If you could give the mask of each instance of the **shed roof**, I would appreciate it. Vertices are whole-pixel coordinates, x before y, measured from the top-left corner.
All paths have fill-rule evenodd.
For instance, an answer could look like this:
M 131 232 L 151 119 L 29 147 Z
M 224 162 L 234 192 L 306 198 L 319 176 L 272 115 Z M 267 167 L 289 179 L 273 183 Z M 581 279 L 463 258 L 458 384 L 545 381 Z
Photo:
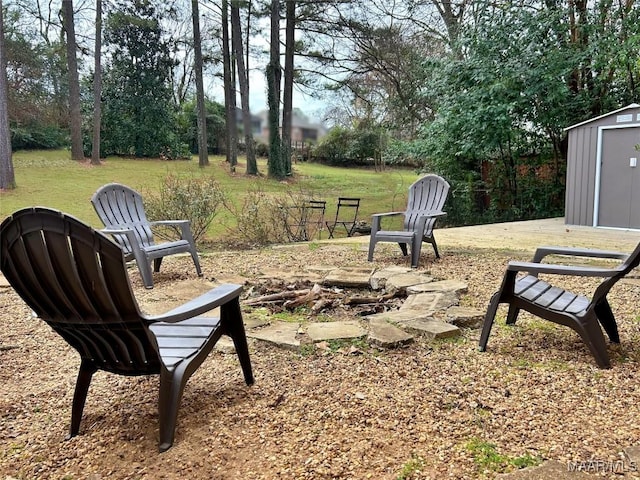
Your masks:
M 614 111 L 598 116 L 576 124 L 565 128 L 564 131 L 567 131 L 579 127 L 588 123 L 593 122 L 611 115 L 614 115 L 618 113 L 629 109 L 634 108 L 640 107 L 640 104 L 634 103 Z

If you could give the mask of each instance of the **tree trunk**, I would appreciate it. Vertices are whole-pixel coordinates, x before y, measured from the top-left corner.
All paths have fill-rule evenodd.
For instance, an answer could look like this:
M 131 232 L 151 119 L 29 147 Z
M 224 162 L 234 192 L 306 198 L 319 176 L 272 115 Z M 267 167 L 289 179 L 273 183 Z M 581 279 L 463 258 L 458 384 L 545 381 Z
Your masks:
M 80 106 L 80 92 L 76 50 L 76 46 L 73 5 L 72 0 L 62 0 L 63 20 L 63 27 L 66 34 L 66 45 L 69 87 L 70 130 L 71 134 L 71 152 L 72 160 L 77 160 L 79 161 L 84 159 L 82 138 L 82 122 Z
M 241 27 L 238 0 L 232 0 L 231 9 L 232 38 L 233 50 L 237 66 L 241 100 L 243 122 L 247 163 L 245 172 L 249 175 L 257 175 L 258 171 L 254 146 L 251 117 L 249 102 L 249 88 L 248 77 L 244 62 Z
M 101 57 L 102 33 L 102 0 L 96 0 L 96 14 L 95 37 L 94 70 L 94 86 L 93 84 L 94 96 L 93 129 L 92 146 L 91 165 L 100 165 L 101 119 L 101 106 L 102 84 Z
M 209 166 L 206 118 L 206 109 L 204 92 L 203 73 L 203 62 L 201 46 L 201 39 L 199 19 L 199 11 L 198 0 L 192 0 L 193 42 L 194 40 L 194 63 L 196 86 L 197 119 L 198 139 L 199 167 Z
M 280 50 L 279 27 L 280 15 L 279 4 L 279 0 L 272 0 L 270 19 L 271 24 L 270 43 L 270 61 L 267 67 L 267 97 L 269 113 L 269 176 L 279 179 L 283 178 L 285 174 L 282 160 L 281 145 L 279 127 L 279 110 L 281 73 L 279 57 Z
M 292 164 L 291 160 L 292 152 L 292 115 L 293 101 L 292 97 L 293 91 L 294 65 L 295 37 L 295 17 L 296 5 L 295 0 L 289 0 L 286 4 L 285 60 L 284 61 L 284 80 L 283 103 L 282 126 L 282 154 L 284 169 L 286 175 L 291 175 L 292 171 Z
M 3 12 L 0 3 L 0 190 L 11 189 L 16 188 L 15 177 L 12 160 L 11 138 L 10 133 L 8 113 L 8 90 L 6 72 L 6 56 L 4 35 Z
M 229 5 L 227 0 L 222 0 L 222 13 L 221 17 L 222 27 L 223 76 L 225 103 L 225 118 L 226 160 L 230 165 L 230 169 L 233 173 L 237 164 L 237 130 L 235 113 L 235 86 L 232 81 L 231 68 L 230 43 L 228 23 L 229 23 L 228 16 Z

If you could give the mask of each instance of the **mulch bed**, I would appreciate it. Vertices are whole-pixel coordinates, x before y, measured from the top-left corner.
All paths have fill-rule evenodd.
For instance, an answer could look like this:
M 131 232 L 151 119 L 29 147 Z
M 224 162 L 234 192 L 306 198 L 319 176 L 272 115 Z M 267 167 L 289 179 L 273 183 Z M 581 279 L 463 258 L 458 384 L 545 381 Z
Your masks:
M 489 478 L 522 465 L 550 459 L 566 463 L 590 460 L 619 461 L 622 449 L 640 443 L 640 330 L 637 302 L 640 287 L 632 282 L 619 282 L 609 296 L 618 321 L 622 345 L 609 347 L 613 368 L 601 371 L 575 332 L 522 314 L 515 328 L 505 327 L 502 308 L 485 354 L 477 352 L 478 330 L 465 330 L 459 339 L 434 342 L 419 338 L 405 349 L 384 350 L 374 347 L 341 350 L 289 351 L 255 341 L 250 344 L 256 384 L 245 387 L 236 356 L 215 351 L 188 383 L 181 405 L 175 444 L 167 453 L 157 453 L 157 378 L 126 378 L 98 372 L 90 389 L 79 436 L 65 442 L 78 363 L 77 355 L 26 307 L 10 289 L 0 290 L 0 383 L 0 479 L 306 479 Z M 203 257 L 204 282 L 259 278 L 266 268 L 294 269 L 321 263 L 343 266 L 366 265 L 366 252 L 349 245 L 323 245 L 312 249 L 304 247 L 213 253 Z M 463 305 L 484 309 L 499 284 L 507 260 L 525 255 L 491 250 L 447 251 L 438 262 L 426 248 L 420 265 L 437 277 L 467 281 L 470 291 L 460 299 Z M 144 290 L 136 270 L 130 270 L 132 283 L 142 306 L 162 307 L 165 290 L 196 278 L 189 258 L 166 258 L 153 291 Z M 376 252 L 376 267 L 409 264 L 396 249 L 381 247 Z M 576 292 L 589 294 L 596 283 L 595 279 L 566 279 Z M 166 295 L 166 308 L 182 300 Z

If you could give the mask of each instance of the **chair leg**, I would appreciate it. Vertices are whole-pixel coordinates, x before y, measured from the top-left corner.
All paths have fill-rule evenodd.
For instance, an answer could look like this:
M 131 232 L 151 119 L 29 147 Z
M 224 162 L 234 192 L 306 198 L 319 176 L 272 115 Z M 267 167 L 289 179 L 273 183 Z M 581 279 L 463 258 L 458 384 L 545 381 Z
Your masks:
M 185 375 L 185 369 L 189 362 L 184 362 L 177 366 L 173 372 L 169 372 L 166 368 L 162 367 L 160 378 L 159 407 L 159 450 L 161 453 L 166 451 L 172 446 L 174 439 L 178 413 L 179 408 L 186 380 Z
M 418 235 L 414 234 L 412 241 L 411 250 L 411 268 L 417 268 L 419 264 L 420 257 L 422 245 L 422 237 Z
M 147 256 L 141 251 L 138 249 L 133 251 L 133 255 L 137 265 L 144 284 L 147 289 L 153 288 L 153 276 L 152 272 L 151 265 Z
M 243 372 L 244 378 L 247 385 L 252 385 L 254 381 L 248 346 L 239 302 L 238 298 L 235 299 L 221 306 L 221 314 L 220 319 L 223 330 L 226 333 L 232 338 Z
M 580 322 L 576 320 L 576 324 L 572 328 L 578 332 L 591 352 L 600 368 L 610 368 L 611 366 L 609 356 L 607 351 L 605 339 L 595 314 L 592 316 L 587 317 Z
M 85 360 L 82 360 L 77 379 L 73 400 L 71 422 L 69 433 L 66 439 L 70 439 L 78 433 L 88 391 L 92 379 L 92 375 L 98 370 L 92 364 Z
M 516 307 L 512 304 L 510 304 L 507 316 L 506 323 L 508 325 L 512 325 L 516 323 L 517 317 L 520 311 L 520 309 Z
M 595 306 L 595 313 L 600 323 L 606 332 L 611 342 L 616 343 L 620 343 L 619 335 L 615 318 L 606 297 L 602 301 Z
M 345 228 L 347 229 L 347 235 L 348 237 L 352 237 L 353 236 L 355 231 L 356 225 L 354 222 L 348 229 L 345 224 Z
M 440 257 L 439 250 L 438 252 L 437 244 L 436 242 L 435 237 L 432 236 L 430 239 L 430 243 L 431 243 L 434 250 L 435 258 L 439 259 Z
M 328 239 L 332 239 L 333 237 L 333 231 L 335 227 L 333 229 L 331 226 L 327 221 L 326 224 L 326 225 L 328 233 Z
M 156 273 L 160 271 L 160 267 L 162 262 L 163 257 L 157 257 L 159 258 L 155 258 L 153 264 L 154 262 L 154 272 L 156 272 Z
M 375 236 L 372 234 L 370 238 L 369 244 L 368 255 L 368 260 L 369 262 L 373 261 L 373 255 L 376 243 Z
M 198 276 L 203 276 L 197 252 L 193 247 L 190 251 Z
M 492 297 L 485 317 L 481 334 L 479 342 L 479 351 L 483 352 L 486 351 L 486 347 L 491 330 L 495 317 L 499 303 L 500 297 L 500 292 L 496 292 Z
M 407 244 L 405 243 L 398 243 L 399 246 L 403 254 L 403 256 L 407 256 L 408 255 Z

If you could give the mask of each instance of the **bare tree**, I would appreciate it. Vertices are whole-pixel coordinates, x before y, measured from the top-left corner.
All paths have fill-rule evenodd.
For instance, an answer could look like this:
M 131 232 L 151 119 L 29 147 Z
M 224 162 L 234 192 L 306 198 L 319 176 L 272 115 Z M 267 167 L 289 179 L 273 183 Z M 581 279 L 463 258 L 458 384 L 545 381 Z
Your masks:
M 92 149 L 91 164 L 96 165 L 100 165 L 101 119 L 101 110 L 102 104 L 101 100 L 102 92 L 102 68 L 101 64 L 102 36 L 102 0 L 96 0 L 95 40 L 94 65 L 94 85 L 93 83 L 94 97 L 93 128 Z
M 255 153 L 249 102 L 249 89 L 248 74 L 245 68 L 244 56 L 242 41 L 243 39 L 241 27 L 238 0 L 232 0 L 231 5 L 231 14 L 232 36 L 233 49 L 238 71 L 238 78 L 240 89 L 240 94 L 241 102 L 246 154 L 247 159 L 246 172 L 249 175 L 257 175 L 258 171 Z
M 235 168 L 237 164 L 237 133 L 235 99 L 235 83 L 232 78 L 232 70 L 230 48 L 229 21 L 228 15 L 229 7 L 228 0 L 222 0 L 221 10 L 222 38 L 223 66 L 223 76 L 225 103 L 226 131 L 226 158 L 232 172 L 235 172 Z
M 16 188 L 16 185 L 12 159 L 11 139 L 10 134 L 8 112 L 8 93 L 6 71 L 6 56 L 4 32 L 4 24 L 2 6 L 0 1 L 0 190 Z
M 284 178 L 285 172 L 282 160 L 281 143 L 281 139 L 279 129 L 279 110 L 281 79 L 279 26 L 280 18 L 280 7 L 279 0 L 271 0 L 270 15 L 270 60 L 266 70 L 267 84 L 267 89 L 269 136 L 269 176 L 276 178 Z
M 199 167 L 209 166 L 206 118 L 206 109 L 204 92 L 202 51 L 199 16 L 199 9 L 198 0 L 192 0 L 193 41 L 194 43 L 194 64 L 196 84 L 196 92 L 197 114 Z
M 283 112 L 282 115 L 282 154 L 285 173 L 289 176 L 292 172 L 292 164 L 291 160 L 292 150 L 292 119 L 293 97 L 294 65 L 296 10 L 296 4 L 295 0 L 289 0 L 286 4 L 285 55 L 284 66 Z
M 73 160 L 84 160 L 82 137 L 82 122 L 80 106 L 80 91 L 76 47 L 73 4 L 72 0 L 62 0 L 63 24 L 63 28 L 66 34 L 66 45 L 69 86 L 70 132 L 71 130 L 71 155 Z

